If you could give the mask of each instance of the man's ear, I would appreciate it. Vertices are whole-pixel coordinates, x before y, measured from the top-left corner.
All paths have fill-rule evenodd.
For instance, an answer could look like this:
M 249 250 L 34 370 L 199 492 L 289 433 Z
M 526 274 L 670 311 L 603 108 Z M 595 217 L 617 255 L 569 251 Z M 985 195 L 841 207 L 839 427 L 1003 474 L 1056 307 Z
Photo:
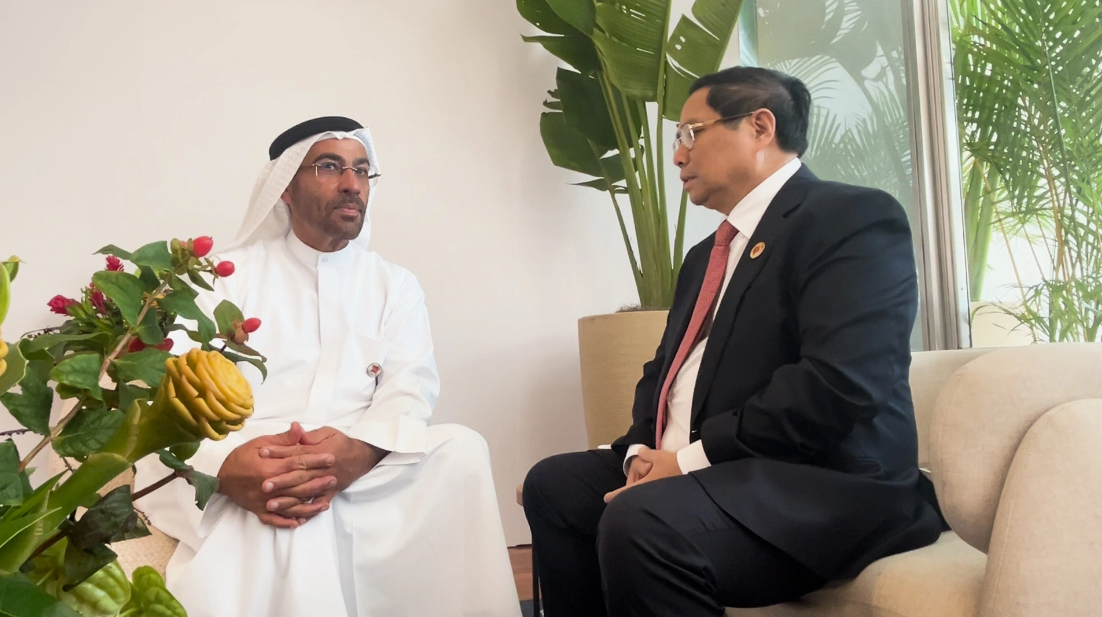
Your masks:
M 763 108 L 754 113 L 750 119 L 753 125 L 756 139 L 769 141 L 774 138 L 776 130 L 776 119 L 773 113 L 767 108 Z
M 292 204 L 291 193 L 291 186 L 289 185 L 284 191 L 281 196 L 281 200 L 289 206 Z

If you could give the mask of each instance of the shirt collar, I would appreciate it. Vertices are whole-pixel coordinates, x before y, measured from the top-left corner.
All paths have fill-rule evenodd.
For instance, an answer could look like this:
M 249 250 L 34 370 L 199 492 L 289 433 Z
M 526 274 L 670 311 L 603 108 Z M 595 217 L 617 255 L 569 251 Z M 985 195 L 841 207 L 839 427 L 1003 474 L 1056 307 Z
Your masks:
M 332 252 L 319 251 L 305 244 L 295 233 L 292 228 L 286 235 L 286 242 L 288 249 L 295 260 L 309 268 L 315 268 L 338 264 L 347 260 L 354 249 L 354 243 L 350 242 L 342 249 Z
M 772 174 L 753 189 L 738 203 L 728 216 L 727 219 L 740 233 L 748 238 L 752 236 L 770 204 L 785 184 L 800 168 L 802 164 L 798 157 L 783 166 Z

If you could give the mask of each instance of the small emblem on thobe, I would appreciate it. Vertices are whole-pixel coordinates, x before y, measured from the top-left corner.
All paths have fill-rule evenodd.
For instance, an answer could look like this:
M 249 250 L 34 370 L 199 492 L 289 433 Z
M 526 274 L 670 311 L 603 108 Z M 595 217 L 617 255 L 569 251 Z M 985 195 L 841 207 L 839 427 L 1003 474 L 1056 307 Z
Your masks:
M 750 253 L 750 258 L 755 259 L 759 257 L 763 253 L 766 245 L 762 242 L 758 242 L 752 249 Z
M 368 376 L 376 380 L 377 380 L 382 371 L 382 366 L 376 363 L 373 363 L 368 367 L 367 372 Z

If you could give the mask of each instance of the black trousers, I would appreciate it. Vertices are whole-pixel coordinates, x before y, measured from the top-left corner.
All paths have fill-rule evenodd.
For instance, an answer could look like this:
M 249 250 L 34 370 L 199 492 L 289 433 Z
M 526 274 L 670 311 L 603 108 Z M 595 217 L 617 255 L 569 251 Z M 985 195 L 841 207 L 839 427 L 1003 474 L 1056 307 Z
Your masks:
M 720 509 L 691 475 L 655 481 L 627 489 L 606 506 L 603 495 L 626 484 L 621 457 L 608 449 L 553 456 L 537 464 L 526 477 L 523 490 L 524 509 L 530 525 L 547 617 L 631 616 L 722 617 L 725 606 L 758 607 L 793 600 L 827 583 L 782 551 L 760 539 Z

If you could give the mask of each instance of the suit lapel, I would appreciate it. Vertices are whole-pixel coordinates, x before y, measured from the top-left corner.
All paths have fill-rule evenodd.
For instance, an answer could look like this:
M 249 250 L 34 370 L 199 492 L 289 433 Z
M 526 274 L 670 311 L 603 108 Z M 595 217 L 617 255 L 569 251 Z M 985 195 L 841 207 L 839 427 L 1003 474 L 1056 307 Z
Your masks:
M 731 334 L 735 318 L 744 295 L 772 254 L 777 239 L 785 229 L 787 216 L 801 204 L 807 191 L 808 183 L 817 179 L 806 166 L 802 166 L 795 175 L 784 185 L 771 202 L 739 260 L 728 286 L 723 295 L 709 335 L 694 389 L 690 426 L 694 426 L 715 376 L 719 360 Z M 755 250 L 760 243 L 765 248 Z

